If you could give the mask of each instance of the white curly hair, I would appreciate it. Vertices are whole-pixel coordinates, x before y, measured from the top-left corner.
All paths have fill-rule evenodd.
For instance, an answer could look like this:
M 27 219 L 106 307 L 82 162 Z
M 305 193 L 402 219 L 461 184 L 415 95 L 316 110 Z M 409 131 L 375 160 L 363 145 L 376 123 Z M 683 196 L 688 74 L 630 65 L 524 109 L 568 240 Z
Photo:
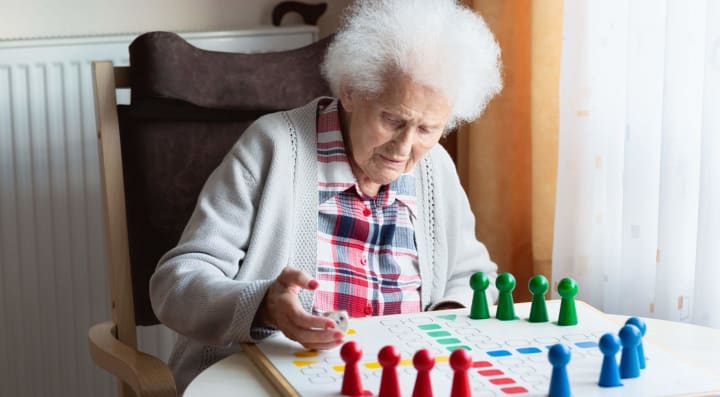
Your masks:
M 328 49 L 322 65 L 322 72 L 335 96 L 339 96 L 341 83 L 350 89 L 370 96 L 380 94 L 390 73 L 397 72 L 404 74 L 417 83 L 430 87 L 445 96 L 452 107 L 446 131 L 451 130 L 459 124 L 471 121 L 479 117 L 489 101 L 502 87 L 500 49 L 482 17 L 453 0 L 358 0 L 345 11 L 342 24 Z

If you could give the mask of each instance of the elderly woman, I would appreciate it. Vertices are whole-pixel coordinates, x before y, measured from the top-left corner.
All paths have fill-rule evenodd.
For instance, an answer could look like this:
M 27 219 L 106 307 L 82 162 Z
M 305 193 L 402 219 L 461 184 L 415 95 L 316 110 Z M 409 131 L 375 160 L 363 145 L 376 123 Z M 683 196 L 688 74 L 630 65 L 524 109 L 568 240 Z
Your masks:
M 238 343 L 257 341 L 277 331 L 311 349 L 330 349 L 343 342 L 343 334 L 331 319 L 320 314 L 345 309 L 351 317 L 405 313 L 464 306 L 472 300 L 469 277 L 480 270 L 494 278 L 496 269 L 483 245 L 474 238 L 474 218 L 450 157 L 438 143 L 442 136 L 462 122 L 474 120 L 501 86 L 498 45 L 481 18 L 451 0 L 360 1 L 348 10 L 343 26 L 326 53 L 322 71 L 337 98 L 319 98 L 302 107 L 260 118 L 242 136 L 208 180 L 178 245 L 162 258 L 151 281 L 151 301 L 160 320 L 180 334 L 171 361 L 180 391 L 204 368 L 237 350 Z M 495 290 L 488 291 L 490 301 L 495 299 Z

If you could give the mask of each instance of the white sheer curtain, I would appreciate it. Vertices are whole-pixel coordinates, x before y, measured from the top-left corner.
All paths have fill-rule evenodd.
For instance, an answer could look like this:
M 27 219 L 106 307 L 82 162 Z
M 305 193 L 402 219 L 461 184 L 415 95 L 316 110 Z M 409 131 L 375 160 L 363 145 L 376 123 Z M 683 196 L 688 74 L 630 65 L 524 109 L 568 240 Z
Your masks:
M 553 280 L 568 276 L 577 279 L 580 287 L 579 298 L 609 313 L 641 315 L 720 327 L 720 0 L 571 0 L 564 2 L 564 23 L 560 91 L 559 162 L 553 261 Z

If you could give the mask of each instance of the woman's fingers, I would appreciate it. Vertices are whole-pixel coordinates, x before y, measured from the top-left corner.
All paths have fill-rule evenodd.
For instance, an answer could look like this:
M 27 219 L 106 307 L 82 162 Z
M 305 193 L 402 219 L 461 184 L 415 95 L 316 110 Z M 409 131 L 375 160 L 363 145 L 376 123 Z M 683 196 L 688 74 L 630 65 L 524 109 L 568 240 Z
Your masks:
M 285 267 L 276 280 L 288 289 L 295 289 L 292 287 L 300 287 L 298 288 L 313 290 L 317 288 L 318 284 L 317 280 L 314 279 L 301 270 L 295 268 Z
M 337 346 L 343 341 L 344 333 L 336 328 L 335 322 L 329 318 L 310 314 L 303 310 L 297 295 L 300 289 L 315 290 L 318 286 L 318 282 L 299 269 L 287 267 L 282 271 L 268 292 L 266 310 L 270 311 L 270 316 L 273 320 L 275 326 L 284 333 L 287 337 L 300 343 L 307 349 L 329 349 Z
M 326 317 L 311 315 L 303 311 L 299 306 L 297 310 L 291 311 L 281 322 L 281 330 L 291 339 L 295 340 L 304 345 L 309 344 L 335 345 L 337 342 L 341 341 L 344 335 L 342 331 L 336 329 L 334 321 Z
M 304 345 L 314 344 L 315 345 L 334 345 L 343 341 L 344 334 L 338 330 L 310 330 L 299 328 L 293 328 L 289 330 L 290 335 L 286 334 L 287 337 Z
M 293 325 L 298 328 L 307 329 L 333 329 L 336 327 L 336 323 L 331 319 L 326 317 L 313 315 L 309 314 L 300 308 L 297 308 L 300 310 L 295 311 L 289 318 Z

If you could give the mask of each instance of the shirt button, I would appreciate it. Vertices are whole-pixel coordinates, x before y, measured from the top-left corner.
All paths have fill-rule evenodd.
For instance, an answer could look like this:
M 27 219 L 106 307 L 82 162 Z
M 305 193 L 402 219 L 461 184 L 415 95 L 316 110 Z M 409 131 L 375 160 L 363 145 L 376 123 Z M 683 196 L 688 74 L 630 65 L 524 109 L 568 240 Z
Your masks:
M 362 265 L 366 265 L 367 263 L 367 257 L 364 255 L 363 255 L 360 260 L 360 261 Z
M 363 215 L 366 216 L 370 216 L 372 212 L 371 211 L 370 209 L 366 208 L 363 211 Z
M 365 308 L 364 313 L 367 315 L 372 315 L 373 311 L 372 305 L 370 304 L 368 304 Z

